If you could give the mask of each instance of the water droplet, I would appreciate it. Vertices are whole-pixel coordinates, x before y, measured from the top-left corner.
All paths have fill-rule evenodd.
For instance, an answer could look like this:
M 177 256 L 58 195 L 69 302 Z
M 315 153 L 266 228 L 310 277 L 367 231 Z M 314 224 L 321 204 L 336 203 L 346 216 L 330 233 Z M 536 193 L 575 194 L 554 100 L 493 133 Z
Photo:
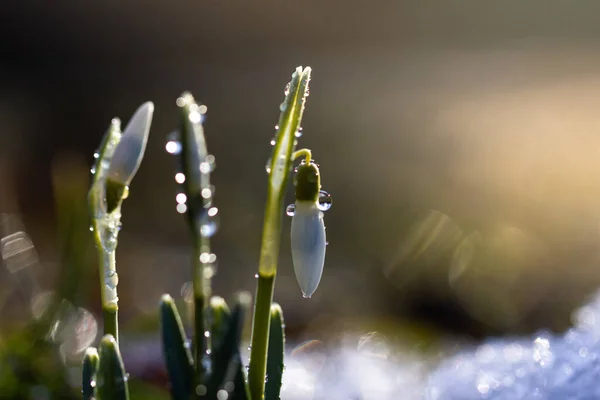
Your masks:
M 176 200 L 178 204 L 185 204 L 187 200 L 187 196 L 184 193 L 180 193 L 176 195 Z
M 309 295 L 303 294 L 303 298 L 309 299 L 312 297 Z
M 89 229 L 92 233 L 94 231 L 94 227 L 91 225 L 90 224 Z
M 201 192 L 201 196 L 205 199 L 210 199 L 212 195 L 212 190 L 209 188 L 203 188 Z
M 270 174 L 271 170 L 271 164 L 272 160 L 273 159 L 269 158 L 266 163 L 265 168 L 266 172 L 268 173 L 266 174 Z
M 129 380 L 130 374 L 128 373 L 127 372 L 124 376 L 124 381 L 127 382 Z
M 211 207 L 207 210 L 206 214 L 201 217 L 200 226 L 200 234 L 206 237 L 211 237 L 217 232 L 218 228 L 218 209 L 215 207 Z
M 188 349 L 190 349 L 192 346 L 191 340 L 187 339 L 184 342 L 184 347 Z
M 92 174 L 95 174 L 96 170 L 95 166 L 94 168 L 93 166 L 90 170 L 91 175 Z
M 182 173 L 180 172 L 175 175 L 175 181 L 180 184 L 183 184 L 185 181 L 185 175 Z
M 273 146 L 276 144 L 276 140 L 274 139 L 273 138 L 270 142 L 270 145 Z
M 300 138 L 302 135 L 302 134 L 301 130 L 299 130 L 295 132 L 295 136 L 296 138 Z
M 279 125 L 275 125 L 274 129 L 275 127 L 275 130 L 279 130 Z
M 210 253 L 203 252 L 199 257 L 199 261 L 202 263 L 206 263 L 205 264 L 209 262 L 210 257 Z
M 183 203 L 176 205 L 176 211 L 181 214 L 185 213 L 187 210 L 187 205 Z
M 206 265 L 203 270 L 204 279 L 207 280 L 211 279 L 215 274 L 216 272 L 216 267 L 213 265 Z
M 287 109 L 287 104 L 284 102 L 283 101 L 280 105 L 280 111 L 283 112 Z
M 181 153 L 182 147 L 181 143 L 179 141 L 171 140 L 166 143 L 165 148 L 167 152 L 174 155 L 178 155 Z
M 291 81 L 290 83 L 289 81 L 285 87 L 284 91 L 284 95 L 287 96 L 289 93 L 291 85 Z
M 319 210 L 323 211 L 327 211 L 331 208 L 332 204 L 332 199 L 331 195 L 327 192 L 323 190 L 319 191 L 318 206 Z
M 94 160 L 95 159 L 98 159 L 99 157 L 99 153 L 97 152 L 96 151 L 93 155 Z
M 208 338 L 210 337 L 210 333 L 208 330 L 204 332 L 204 337 Z
M 293 204 L 288 205 L 286 209 L 286 214 L 289 216 L 294 216 L 295 212 L 295 204 L 291 203 Z
M 222 389 L 217 392 L 217 400 L 227 400 L 229 396 L 229 394 L 226 390 Z
M 190 122 L 195 123 L 201 123 L 203 119 L 202 114 L 197 111 L 191 111 L 189 114 L 188 119 L 189 117 Z
M 256 273 L 254 276 L 255 279 L 258 279 L 259 277 L 258 273 L 257 275 Z
M 119 281 L 117 272 L 113 270 L 111 270 L 106 273 L 105 279 L 105 283 L 108 288 L 112 290 L 116 288 L 118 284 Z
M 206 386 L 201 384 L 196 387 L 196 393 L 198 396 L 202 396 L 206 395 L 207 391 L 207 387 Z
M 229 381 L 224 384 L 224 389 L 228 391 L 229 392 L 233 392 L 235 388 L 235 386 L 234 382 L 230 381 Z
M 89 381 L 91 382 L 89 383 L 92 388 L 96 387 L 96 382 L 95 380 L 91 380 L 93 381 Z

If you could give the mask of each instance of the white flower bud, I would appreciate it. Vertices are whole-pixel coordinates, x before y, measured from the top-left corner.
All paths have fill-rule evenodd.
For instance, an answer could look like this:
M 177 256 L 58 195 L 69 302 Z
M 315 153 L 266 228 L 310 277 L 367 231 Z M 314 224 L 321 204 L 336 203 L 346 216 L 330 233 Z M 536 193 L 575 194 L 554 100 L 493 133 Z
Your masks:
M 128 186 L 136 173 L 143 158 L 147 142 L 155 105 L 151 102 L 146 102 L 139 107 L 129 121 L 124 131 L 121 139 L 116 148 L 109 167 L 107 178 L 114 181 L 122 184 Z
M 316 202 L 304 201 L 296 201 L 294 214 L 292 218 L 291 231 L 291 248 L 295 274 L 304 297 L 310 298 L 316 290 L 319 284 L 323 270 L 326 250 L 326 237 L 323 213 L 320 211 Z

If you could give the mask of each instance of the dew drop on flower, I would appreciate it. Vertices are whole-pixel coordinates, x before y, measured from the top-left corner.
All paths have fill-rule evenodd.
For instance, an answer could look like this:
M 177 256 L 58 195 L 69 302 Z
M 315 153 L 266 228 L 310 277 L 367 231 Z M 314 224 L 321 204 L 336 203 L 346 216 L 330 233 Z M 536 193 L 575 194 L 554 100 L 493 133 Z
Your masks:
M 185 213 L 187 211 L 187 207 L 186 204 L 182 203 L 176 206 L 176 211 L 181 214 Z
M 327 211 L 331 208 L 332 204 L 332 199 L 331 195 L 327 192 L 323 190 L 319 191 L 318 206 L 319 210 L 323 211 Z
M 275 138 L 274 140 L 273 138 L 270 142 L 270 145 L 273 146 L 276 144 Z
M 295 204 L 291 204 L 287 206 L 286 210 L 286 214 L 289 216 L 294 216 L 295 212 Z
M 302 135 L 301 129 L 295 132 L 295 136 L 296 138 L 300 138 Z

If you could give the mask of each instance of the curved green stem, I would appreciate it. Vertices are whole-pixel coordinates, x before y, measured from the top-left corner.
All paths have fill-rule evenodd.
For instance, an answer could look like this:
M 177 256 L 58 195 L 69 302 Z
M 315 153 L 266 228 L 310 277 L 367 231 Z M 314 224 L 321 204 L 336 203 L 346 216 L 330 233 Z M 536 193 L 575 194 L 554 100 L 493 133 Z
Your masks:
M 264 394 L 267 354 L 270 324 L 270 311 L 276 274 L 280 243 L 284 196 L 291 168 L 295 144 L 295 133 L 299 130 L 306 100 L 311 72 L 310 67 L 298 67 L 293 75 L 286 92 L 286 97 L 280 108 L 281 112 L 279 122 L 279 127 L 271 161 L 259 264 L 258 282 L 254 312 L 251 345 L 251 351 L 248 380 L 252 400 L 263 400 Z M 301 154 L 306 155 L 306 151 L 300 150 Z
M 306 164 L 310 164 L 312 156 L 311 150 L 309 149 L 304 148 L 296 151 L 292 154 L 292 160 L 296 160 L 296 159 L 304 156 L 305 158 L 305 162 Z

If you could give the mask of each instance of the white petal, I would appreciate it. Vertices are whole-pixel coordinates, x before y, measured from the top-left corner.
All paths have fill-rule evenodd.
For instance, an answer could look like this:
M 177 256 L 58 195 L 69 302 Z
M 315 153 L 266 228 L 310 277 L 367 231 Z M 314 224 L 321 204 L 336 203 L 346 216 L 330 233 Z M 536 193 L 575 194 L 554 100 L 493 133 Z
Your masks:
M 291 234 L 291 245 L 294 268 L 297 280 L 302 291 L 305 297 L 311 297 L 316 290 L 319 284 L 323 270 L 326 247 L 326 238 L 323 214 L 318 208 L 316 203 L 297 201 L 294 215 L 292 219 Z
M 146 102 L 139 107 L 129 121 L 123 133 L 121 140 L 118 144 L 109 167 L 108 178 L 124 184 L 125 186 L 129 185 L 141 163 L 145 151 L 154 110 L 154 104 L 151 102 Z

